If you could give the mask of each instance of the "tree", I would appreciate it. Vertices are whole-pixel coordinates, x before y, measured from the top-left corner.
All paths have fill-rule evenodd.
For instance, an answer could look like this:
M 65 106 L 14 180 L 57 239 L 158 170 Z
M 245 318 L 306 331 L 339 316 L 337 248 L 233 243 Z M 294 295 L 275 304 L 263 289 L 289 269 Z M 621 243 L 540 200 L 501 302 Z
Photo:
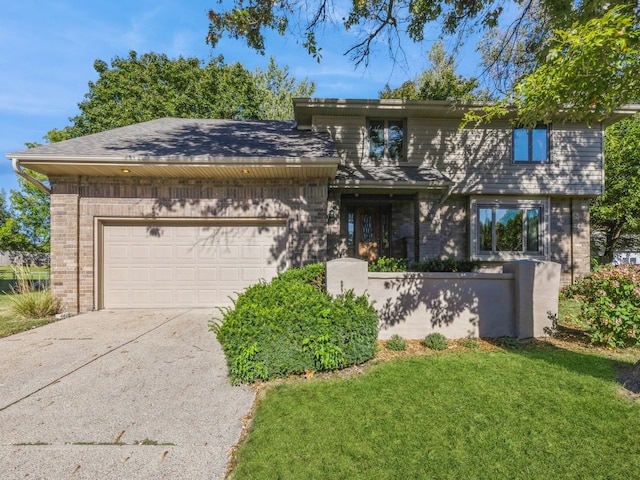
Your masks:
M 438 22 L 444 35 L 456 34 L 460 38 L 495 28 L 515 13 L 515 19 L 507 26 L 505 35 L 497 35 L 497 48 L 493 48 L 493 64 L 509 64 L 509 54 L 516 52 L 522 61 L 513 72 L 510 94 L 496 108 L 471 115 L 467 120 L 478 122 L 515 110 L 518 114 L 515 122 L 528 126 L 565 112 L 568 120 L 597 121 L 607 117 L 615 108 L 631 100 L 638 89 L 640 61 L 640 12 L 635 0 L 614 0 L 610 2 L 583 0 L 573 2 L 552 0 L 511 1 L 499 0 L 352 0 L 349 13 L 341 19 L 344 29 L 355 33 L 356 41 L 347 51 L 356 65 L 367 64 L 376 44 L 388 44 L 392 56 L 397 51 L 404 31 L 409 40 L 418 43 L 424 41 L 427 25 Z M 321 59 L 321 47 L 316 40 L 316 31 L 333 21 L 334 4 L 328 0 L 283 0 L 276 2 L 261 0 L 235 0 L 230 10 L 210 10 L 207 41 L 214 47 L 224 35 L 244 39 L 252 49 L 265 53 L 265 31 L 297 34 L 304 48 L 316 58 Z
M 291 98 L 295 95 L 311 95 L 315 86 L 305 80 L 299 84 L 289 75 L 287 67 L 280 69 L 272 58 L 266 72 L 257 71 L 254 75 L 237 62 L 227 66 L 221 56 L 210 60 L 206 65 L 198 58 L 183 58 L 171 59 L 163 54 L 149 53 L 139 56 L 132 50 L 127 58 L 114 57 L 110 66 L 102 60 L 96 60 L 94 67 L 99 76 L 97 82 L 89 82 L 89 91 L 78 105 L 81 113 L 71 119 L 72 125 L 61 129 L 52 129 L 45 137 L 50 143 L 163 117 L 196 118 L 264 119 L 293 119 Z
M 479 122 L 490 120 L 493 116 L 501 116 L 514 108 L 518 114 L 515 122 L 523 126 L 533 126 L 538 123 L 550 123 L 560 115 L 564 121 L 581 121 L 592 123 L 604 120 L 617 108 L 636 99 L 640 86 L 640 30 L 637 17 L 628 13 L 622 8 L 617 8 L 584 23 L 575 22 L 567 29 L 555 30 L 547 43 L 549 47 L 541 50 L 545 52 L 545 62 L 522 67 L 526 72 L 516 80 L 511 89 L 499 103 L 468 115 L 466 121 Z
M 603 263 L 610 263 L 613 259 L 614 251 L 621 247 L 625 236 L 634 236 L 640 234 L 640 114 L 618 122 L 607 128 L 605 136 L 605 192 L 592 203 L 591 210 L 591 224 L 594 231 L 602 233 L 604 238 L 604 252 Z
M 6 192 L 0 189 L 0 252 L 28 252 L 49 251 L 49 197 L 33 187 L 27 191 L 19 192 L 15 190 L 10 190 L 11 206 L 11 212 L 7 208 Z M 23 190 L 28 183 L 19 178 L 20 185 Z M 30 231 L 37 232 L 42 235 L 29 235 Z M 34 206 L 27 209 L 22 208 L 27 204 Z M 27 219 L 27 225 L 22 222 L 31 215 L 35 215 Z M 40 229 L 37 225 L 38 221 L 43 222 Z M 35 190 L 38 193 L 32 196 Z M 19 203 L 14 203 L 17 198 Z
M 388 84 L 380 94 L 380 98 L 397 98 L 411 100 L 457 100 L 465 102 L 488 100 L 492 99 L 487 91 L 479 89 L 479 81 L 475 78 L 467 78 L 456 74 L 456 65 L 454 56 L 445 52 L 442 42 L 437 42 L 432 48 L 428 55 L 430 66 L 414 81 L 406 81 L 399 88 L 391 90 Z
M 20 190 L 10 190 L 10 201 L 12 209 L 12 218 L 17 225 L 17 230 L 19 232 L 23 251 L 48 252 L 50 248 L 50 196 L 22 178 L 18 178 Z M 48 179 L 44 175 L 28 170 L 28 174 L 46 185 Z M 28 243 L 24 244 L 24 238 Z
M 254 76 L 256 87 L 260 94 L 260 116 L 262 119 L 283 120 L 290 120 L 294 118 L 292 99 L 300 97 L 310 97 L 315 90 L 315 83 L 304 80 L 297 84 L 295 78 L 290 75 L 288 67 L 279 68 L 273 57 L 270 57 L 269 64 L 265 72 L 258 67 L 255 72 Z

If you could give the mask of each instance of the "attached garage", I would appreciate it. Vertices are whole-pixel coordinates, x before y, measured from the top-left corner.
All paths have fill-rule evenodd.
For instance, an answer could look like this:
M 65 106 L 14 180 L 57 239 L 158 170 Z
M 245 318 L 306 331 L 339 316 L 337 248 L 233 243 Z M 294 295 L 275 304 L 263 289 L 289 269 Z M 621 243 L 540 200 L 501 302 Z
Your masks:
M 328 183 L 335 177 L 340 160 L 329 134 L 295 128 L 294 122 L 166 118 L 114 129 L 18 152 L 11 156 L 16 171 L 35 182 L 24 168 L 48 175 L 50 187 L 40 185 L 51 197 L 51 290 L 70 314 L 100 309 L 135 308 L 208 308 L 232 304 L 230 298 L 261 279 L 269 279 L 286 268 L 325 260 L 327 251 Z
M 142 222 L 120 223 L 101 222 L 98 229 L 100 250 L 99 254 L 98 283 L 100 287 L 99 308 L 209 307 L 230 304 L 234 295 L 262 279 L 269 280 L 286 267 L 286 230 L 284 220 L 262 221 L 195 222 Z

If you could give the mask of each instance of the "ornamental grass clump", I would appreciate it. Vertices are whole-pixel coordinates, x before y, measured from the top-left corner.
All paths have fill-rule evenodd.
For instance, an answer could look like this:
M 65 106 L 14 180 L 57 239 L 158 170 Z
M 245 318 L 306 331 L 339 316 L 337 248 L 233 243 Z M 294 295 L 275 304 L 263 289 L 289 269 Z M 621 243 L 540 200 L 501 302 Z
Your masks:
M 16 286 L 11 286 L 12 295 L 10 296 L 11 310 L 17 316 L 27 319 L 39 319 L 53 316 L 60 312 L 61 306 L 60 299 L 52 295 L 50 290 L 42 288 L 36 286 L 35 282 L 30 279 L 29 272 L 25 267 L 16 267 L 13 272 L 17 282 Z
M 378 329 L 378 321 L 376 313 L 366 296 L 355 296 L 351 290 L 334 298 L 323 289 L 325 268 L 323 264 L 314 264 L 298 269 L 291 269 L 279 275 L 270 282 L 261 282 L 250 287 L 238 296 L 232 308 L 222 309 L 223 317 L 220 323 L 212 323 L 211 327 L 221 344 L 225 354 L 232 383 L 252 382 L 271 379 L 313 371 L 328 371 L 362 363 L 372 358 L 375 354 Z
M 605 266 L 581 278 L 574 284 L 564 288 L 562 293 L 565 297 L 578 299 L 581 306 L 579 320 L 585 327 L 592 343 L 613 348 L 620 347 L 626 347 L 640 344 L 640 270 L 635 265 L 628 265 L 616 266 Z

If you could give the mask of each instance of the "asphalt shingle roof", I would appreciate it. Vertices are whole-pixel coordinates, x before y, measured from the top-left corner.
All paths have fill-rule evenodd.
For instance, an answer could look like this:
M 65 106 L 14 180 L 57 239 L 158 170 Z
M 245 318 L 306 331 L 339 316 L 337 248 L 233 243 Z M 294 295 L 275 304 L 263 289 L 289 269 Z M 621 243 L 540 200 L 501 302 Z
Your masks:
M 93 157 L 121 159 L 190 159 L 203 161 L 218 158 L 308 158 L 338 157 L 335 148 L 328 134 L 321 134 L 294 129 L 294 122 L 272 121 L 244 121 L 213 119 L 196 119 L 162 118 L 34 148 L 6 155 L 11 158 L 39 157 L 64 158 Z

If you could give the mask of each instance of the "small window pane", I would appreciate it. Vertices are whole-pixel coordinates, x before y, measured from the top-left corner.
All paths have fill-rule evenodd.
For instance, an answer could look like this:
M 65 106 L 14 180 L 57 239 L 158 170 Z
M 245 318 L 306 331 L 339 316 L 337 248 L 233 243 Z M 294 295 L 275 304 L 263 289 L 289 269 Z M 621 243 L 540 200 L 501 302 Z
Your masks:
M 519 209 L 508 209 L 498 208 L 496 211 L 496 251 L 501 252 L 523 252 L 523 211 Z
M 531 132 L 532 150 L 532 161 L 537 162 L 543 162 L 547 161 L 548 148 L 547 141 L 547 129 L 545 128 L 543 129 L 533 129 Z
M 518 162 L 525 161 L 523 162 L 529 161 L 529 133 L 527 129 L 515 129 L 513 132 L 514 161 Z
M 404 133 L 402 121 L 388 121 L 388 154 L 389 158 L 397 160 L 402 159 L 403 155 L 403 133 Z
M 539 219 L 540 213 L 538 209 L 528 209 L 527 212 L 527 222 L 526 226 L 527 234 L 527 252 L 539 252 Z
M 385 146 L 384 137 L 384 121 L 371 121 L 369 124 L 369 141 L 370 157 L 376 159 L 380 159 L 384 157 Z
M 361 218 L 362 219 L 361 224 L 361 237 L 363 242 L 374 242 L 374 220 L 372 214 L 364 213 Z
M 354 212 L 355 211 L 351 210 L 348 212 L 347 231 L 347 245 L 349 246 L 353 246 L 355 242 L 354 238 L 355 228 L 355 217 Z
M 480 251 L 487 251 L 489 252 L 493 250 L 492 239 L 493 222 L 492 221 L 492 208 L 478 208 L 479 228 L 479 235 Z

